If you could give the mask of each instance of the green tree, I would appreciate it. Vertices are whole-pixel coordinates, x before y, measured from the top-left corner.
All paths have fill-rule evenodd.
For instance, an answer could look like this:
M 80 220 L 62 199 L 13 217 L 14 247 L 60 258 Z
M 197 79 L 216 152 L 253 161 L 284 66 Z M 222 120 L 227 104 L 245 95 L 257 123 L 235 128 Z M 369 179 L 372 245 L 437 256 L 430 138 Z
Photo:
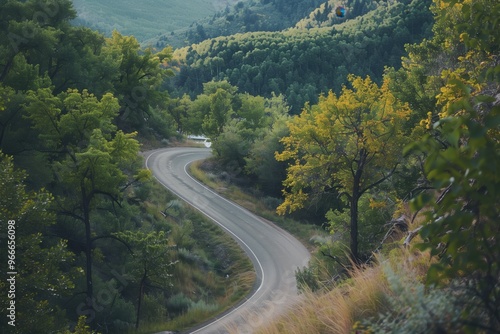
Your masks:
M 259 128 L 263 128 L 266 124 L 264 123 L 269 119 L 265 117 L 265 99 L 260 96 L 252 96 L 248 94 L 242 94 L 240 97 L 241 103 L 241 107 L 237 112 L 237 116 L 240 117 L 243 123 L 242 126 L 247 129 L 255 130 Z
M 249 148 L 253 141 L 254 137 L 254 132 L 241 127 L 241 122 L 235 119 L 232 119 L 224 126 L 223 131 L 214 142 L 212 139 L 212 147 L 216 154 L 217 158 L 225 167 L 227 171 L 233 174 L 240 174 L 244 168 L 245 162 L 244 158 L 248 153 Z
M 157 288 L 162 289 L 168 282 L 171 275 L 171 268 L 174 262 L 169 261 L 170 249 L 168 242 L 167 234 L 163 231 L 146 233 L 141 231 L 127 231 L 114 234 L 119 238 L 129 244 L 133 252 L 133 261 L 129 263 L 130 267 L 129 275 L 138 285 L 138 295 L 136 312 L 136 329 L 139 328 L 141 312 L 141 307 L 146 288 Z
M 217 155 L 217 158 L 227 167 L 227 171 L 232 172 L 240 173 L 244 171 L 251 147 L 262 139 L 267 132 L 271 130 L 273 124 L 276 120 L 285 118 L 286 113 L 288 109 L 284 101 L 282 96 L 278 97 L 274 96 L 270 99 L 266 99 L 260 96 L 253 96 L 245 93 L 236 95 L 233 104 L 234 112 L 224 126 L 221 132 L 213 143 L 213 148 Z M 274 156 L 272 159 L 275 162 Z
M 210 113 L 205 117 L 203 124 L 203 129 L 205 134 L 214 139 L 218 137 L 223 131 L 224 126 L 228 120 L 233 111 L 231 101 L 231 97 L 230 93 L 222 89 L 218 89 L 217 91 L 209 96 L 210 109 Z
M 221 134 L 226 123 L 230 118 L 234 110 L 238 108 L 237 88 L 231 85 L 226 81 L 212 81 L 203 84 L 203 93 L 197 96 L 195 100 L 190 105 L 186 122 L 189 126 L 191 132 L 195 134 L 204 134 L 215 140 Z
M 0 5 L 0 19 L 1 23 L 0 28 L 0 46 L 0 57 L 2 61 L 0 67 L 0 82 L 8 82 L 17 75 L 11 71 L 17 59 L 21 56 L 30 60 L 30 64 L 37 65 L 41 75 L 48 71 L 49 76 L 62 66 L 56 54 L 57 45 L 61 37 L 69 30 L 69 20 L 75 18 L 76 14 L 69 0 L 57 0 L 50 3 L 46 1 L 41 2 L 29 1 L 25 2 L 3 1 Z M 49 61 L 45 61 L 51 56 L 55 57 Z
M 136 38 L 132 36 L 123 36 L 115 30 L 110 38 L 108 38 L 102 52 L 105 56 L 115 60 L 118 64 L 118 74 L 113 82 L 114 94 L 119 98 L 120 108 L 118 121 L 120 128 L 127 131 L 138 130 L 144 131 L 144 126 L 150 116 L 150 108 L 160 106 L 166 107 L 168 96 L 166 92 L 159 89 L 165 78 L 173 75 L 172 71 L 164 66 L 168 60 L 172 58 L 172 51 L 170 47 L 165 48 L 157 53 L 151 48 L 141 49 L 140 45 Z
M 180 133 L 184 133 L 185 132 L 193 134 L 200 134 L 201 130 L 196 129 L 192 130 L 195 126 L 191 125 L 196 121 L 196 117 L 190 118 L 189 110 L 191 109 L 192 103 L 191 98 L 186 94 L 179 98 L 169 100 L 168 113 L 173 119 L 176 125 L 176 131 Z
M 139 143 L 134 139 L 135 133 L 127 134 L 117 131 L 113 121 L 119 110 L 118 100 L 108 93 L 100 100 L 86 91 L 80 92 L 73 90 L 54 96 L 47 90 L 40 90 L 30 94 L 26 109 L 35 129 L 39 132 L 46 149 L 54 152 L 52 167 L 58 181 L 53 190 L 60 196 L 57 205 L 57 209 L 60 215 L 68 217 L 83 224 L 83 240 L 86 262 L 86 286 L 87 304 L 92 312 L 93 292 L 92 261 L 94 241 L 109 236 L 95 235 L 91 214 L 102 200 L 107 200 L 119 204 L 125 190 L 132 182 L 150 177 L 149 172 L 138 168 L 140 163 L 138 159 Z
M 51 209 L 54 198 L 45 189 L 38 192 L 28 191 L 26 184 L 26 173 L 21 170 L 15 169 L 12 158 L 0 153 L 0 226 L 6 238 L 1 242 L 3 246 L 0 252 L 2 259 L 9 259 L 7 255 L 15 256 L 6 265 L 4 272 L 18 272 L 15 276 L 15 293 L 10 291 L 10 283 L 4 279 L 0 283 L 0 290 L 2 294 L 0 301 L 2 310 L 6 311 L 10 305 L 11 300 L 15 302 L 16 315 L 14 319 L 6 318 L 0 325 L 1 332 L 18 333 L 43 333 L 62 329 L 66 324 L 66 319 L 62 309 L 64 298 L 69 297 L 75 287 L 73 280 L 82 269 L 78 268 L 70 269 L 74 261 L 74 255 L 66 248 L 66 241 L 47 236 L 47 231 L 55 224 L 56 218 L 54 213 Z M 8 321 L 13 321 L 14 326 L 8 325 Z M 9 249 L 15 253 L 6 254 Z M 12 293 L 12 298 L 6 298 Z
M 267 194 L 278 197 L 280 195 L 283 181 L 286 177 L 286 163 L 275 160 L 275 152 L 284 150 L 283 144 L 279 141 L 290 134 L 286 123 L 289 119 L 288 113 L 289 108 L 282 95 L 278 96 L 273 94 L 272 98 L 265 100 L 265 115 L 268 120 L 265 123 L 271 124 L 263 129 L 262 134 L 254 141 L 245 157 L 245 170 L 248 174 L 256 177 L 256 181 L 259 187 Z
M 428 131 L 421 140 L 408 147 L 409 151 L 425 155 L 424 174 L 433 189 L 414 198 L 412 205 L 415 210 L 425 209 L 427 219 L 420 232 L 424 242 L 417 246 L 422 249 L 431 249 L 431 254 L 438 260 L 428 269 L 427 284 L 453 285 L 456 293 L 460 296 L 463 307 L 463 323 L 469 331 L 497 332 L 500 327 L 500 251 L 498 218 L 500 214 L 498 203 L 500 184 L 498 169 L 500 162 L 499 132 L 500 110 L 498 99 L 500 76 L 500 67 L 497 56 L 499 50 L 498 37 L 500 6 L 496 1 L 454 1 L 435 1 L 436 25 L 436 37 L 432 42 L 446 55 L 450 45 L 454 45 L 454 52 L 459 54 L 453 62 L 436 64 L 444 83 L 437 98 L 439 112 L 421 122 Z
M 301 115 L 292 119 L 288 124 L 290 135 L 282 139 L 285 149 L 275 155 L 278 161 L 290 161 L 284 186 L 285 201 L 277 208 L 278 213 L 283 214 L 302 208 L 310 198 L 329 192 L 336 191 L 345 201 L 350 213 L 350 254 L 353 261 L 358 262 L 360 258 L 358 251 L 358 202 L 363 195 L 389 179 L 395 172 L 402 159 L 402 149 L 405 142 L 405 138 L 401 129 L 410 112 L 408 106 L 399 102 L 388 89 L 387 81 L 380 88 L 368 78 L 364 79 L 357 77 L 349 76 L 353 89 L 344 87 L 339 98 L 331 92 L 326 96 L 321 96 L 318 104 L 304 109 Z

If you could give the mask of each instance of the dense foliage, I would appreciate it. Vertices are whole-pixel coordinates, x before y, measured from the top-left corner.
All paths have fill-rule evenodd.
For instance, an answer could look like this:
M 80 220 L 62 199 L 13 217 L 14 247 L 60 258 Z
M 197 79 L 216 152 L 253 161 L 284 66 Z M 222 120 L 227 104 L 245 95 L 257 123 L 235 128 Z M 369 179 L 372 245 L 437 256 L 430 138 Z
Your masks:
M 374 10 L 365 15 L 349 20 L 342 24 L 331 27 L 307 29 L 292 29 L 280 32 L 255 32 L 215 38 L 175 51 L 174 56 L 180 63 L 180 72 L 175 79 L 175 85 L 181 93 L 197 94 L 201 93 L 203 83 L 213 79 L 226 80 L 243 92 L 270 97 L 272 92 L 278 95 L 283 94 L 294 113 L 298 113 L 306 101 L 316 102 L 320 92 L 327 93 L 330 89 L 339 92 L 349 73 L 361 76 L 369 75 L 375 82 L 380 82 L 385 66 L 399 67 L 406 43 L 414 43 L 428 35 L 432 20 L 428 8 L 430 1 L 396 1 L 389 3 L 383 2 Z
M 415 216 L 421 211 L 422 225 L 412 232 L 421 232 L 417 248 L 424 251 L 429 250 L 432 262 L 423 280 L 426 284 L 426 291 L 422 285 L 416 295 L 421 301 L 412 300 L 408 307 L 401 309 L 402 301 L 394 291 L 388 294 L 388 311 L 368 321 L 361 319 L 366 325 L 358 332 L 369 333 L 412 333 L 419 329 L 427 331 L 497 333 L 499 328 L 500 292 L 498 225 L 498 168 L 500 153 L 498 131 L 500 123 L 498 96 L 500 67 L 498 59 L 498 17 L 500 5 L 493 1 L 467 1 L 437 0 L 432 8 L 436 18 L 433 39 L 408 47 L 409 56 L 403 60 L 403 68 L 398 71 L 388 70 L 385 78 L 395 81 L 387 86 L 394 94 L 414 110 L 401 125 L 413 142 L 405 147 L 406 159 L 402 162 L 407 168 L 403 173 L 405 178 L 412 179 L 408 167 L 420 168 L 420 178 L 413 178 L 414 188 L 408 196 Z M 338 182 L 342 185 L 343 177 L 336 174 L 337 170 L 328 167 L 328 162 L 349 157 L 342 149 L 328 149 L 343 135 L 371 132 L 367 125 L 338 135 L 335 126 L 325 127 L 328 135 L 324 137 L 321 125 L 339 119 L 333 111 L 345 105 L 339 100 L 332 104 L 325 118 L 316 121 L 322 114 L 306 108 L 301 116 L 290 121 L 291 135 L 283 139 L 287 149 L 278 158 L 292 158 L 285 184 L 290 194 L 280 209 L 293 208 Z M 315 269 L 299 270 L 299 277 L 313 288 L 319 286 L 314 278 Z M 361 157 L 347 164 L 347 169 L 355 176 Z M 323 176 L 330 183 L 318 182 L 320 192 L 310 175 Z M 334 248 L 338 241 L 331 244 L 329 257 L 339 260 Z M 447 293 L 452 295 L 452 304 L 443 298 Z M 356 125 L 354 121 L 343 121 L 343 126 Z M 358 142 L 355 146 L 363 149 L 367 144 Z M 355 118 L 357 109 L 348 113 Z M 328 152 L 328 159 L 323 158 L 322 152 Z M 451 321 L 442 322 L 442 315 Z M 383 172 L 384 168 L 377 167 L 377 172 Z M 348 209 L 352 218 L 353 206 Z
M 498 218 L 500 214 L 497 201 L 500 187 L 498 173 L 500 158 L 499 138 L 500 108 L 498 99 L 500 79 L 498 19 L 500 4 L 490 1 L 436 1 L 435 11 L 439 18 L 436 28 L 436 37 L 432 42 L 442 55 L 455 54 L 454 66 L 446 67 L 440 73 L 444 83 L 438 96 L 438 113 L 429 115 L 422 123 L 429 131 L 411 149 L 425 156 L 423 170 L 431 187 L 437 191 L 424 193 L 415 199 L 414 205 L 416 209 L 431 208 L 427 215 L 428 220 L 421 232 L 424 242 L 419 246 L 423 249 L 431 249 L 431 254 L 439 260 L 428 272 L 428 282 L 442 285 L 451 284 L 463 297 L 463 322 L 466 328 L 477 329 L 487 332 L 497 332 L 500 327 L 500 252 Z M 436 64 L 436 59 L 428 59 L 432 63 Z
M 232 8 L 228 7 L 223 11 L 216 13 L 212 17 L 199 20 L 194 27 L 186 32 L 187 44 L 198 43 L 206 39 L 221 36 L 227 36 L 244 32 L 267 31 L 280 31 L 292 27 L 306 15 L 312 11 L 321 4 L 322 0 L 290 0 L 286 1 L 282 0 L 249 0 L 245 1 L 238 1 Z
M 321 96 L 318 104 L 304 109 L 300 116 L 294 118 L 288 124 L 290 135 L 281 139 L 286 148 L 281 152 L 277 152 L 276 159 L 282 161 L 290 161 L 287 171 L 287 177 L 284 182 L 284 202 L 276 209 L 282 214 L 303 208 L 306 202 L 314 201 L 328 193 L 336 194 L 345 204 L 350 213 L 349 225 L 351 261 L 358 262 L 360 258 L 358 250 L 358 220 L 359 204 L 362 197 L 376 192 L 378 187 L 391 178 L 402 161 L 402 149 L 407 142 L 408 134 L 403 131 L 403 126 L 410 113 L 409 107 L 397 100 L 389 90 L 387 80 L 380 88 L 368 78 L 364 79 L 350 76 L 351 89 L 344 87 L 339 98 L 331 92 L 326 96 Z M 344 206 L 331 208 L 336 211 L 344 211 Z
M 136 38 L 114 31 L 108 38 L 90 29 L 71 25 L 76 13 L 69 1 L 0 1 L 0 221 L 4 232 L 15 218 L 20 293 L 17 332 L 43 333 L 65 331 L 71 322 L 80 331 L 119 332 L 180 318 L 181 327 L 191 324 L 190 309 L 210 315 L 242 296 L 228 288 L 224 276 L 232 270 L 248 271 L 250 264 L 237 258 L 235 245 L 223 239 L 218 230 L 151 182 L 150 173 L 141 167 L 139 139 L 165 139 L 186 134 L 204 134 L 210 137 L 216 164 L 226 178 L 257 191 L 277 206 L 280 214 L 292 212 L 327 229 L 332 235 L 316 241 L 325 261 L 315 260 L 297 276 L 315 290 L 343 275 L 345 266 L 370 261 L 372 251 L 381 249 L 394 227 L 408 228 L 408 217 L 400 216 L 409 201 L 413 214 L 423 217 L 418 248 L 429 251 L 433 263 L 422 281 L 415 283 L 420 302 L 436 306 L 436 313 L 455 319 L 452 327 L 431 318 L 417 327 L 497 333 L 500 326 L 500 250 L 498 241 L 499 137 L 499 4 L 492 0 L 435 0 L 429 12 L 430 0 L 347 1 L 345 20 L 333 16 L 334 2 L 265 0 L 239 4 L 212 20 L 227 20 L 223 27 L 245 31 L 282 29 L 259 11 L 272 8 L 289 19 L 279 23 L 296 27 L 274 32 L 255 31 L 210 39 L 179 50 L 142 48 Z M 425 311 L 421 306 L 396 312 L 397 298 L 387 303 L 388 311 L 363 323 L 367 331 L 411 331 Z M 444 294 L 450 290 L 462 310 L 449 309 Z M 0 282 L 2 311 L 8 307 L 6 280 Z M 411 292 L 393 284 L 393 294 Z M 208 32 L 197 26 L 198 39 Z M 241 20 L 245 28 L 230 25 Z
M 250 270 L 249 261 L 239 259 L 243 253 L 199 216 L 174 200 L 173 196 L 152 183 L 150 172 L 142 168 L 139 140 L 169 138 L 174 131 L 167 115 L 168 93 L 160 86 L 173 73 L 164 66 L 173 53 L 168 47 L 160 51 L 141 48 L 136 38 L 115 32 L 108 38 L 87 28 L 73 26 L 70 21 L 76 16 L 70 1 L 1 1 L 0 6 L 0 135 L 1 167 L 0 175 L 2 246 L 8 226 L 15 227 L 16 264 L 13 268 L 18 272 L 16 297 L 7 298 L 10 287 L 4 279 L 0 286 L 2 292 L 1 305 L 3 315 L 12 299 L 17 303 L 16 327 L 1 321 L 0 332 L 41 333 L 65 331 L 82 318 L 95 330 L 118 333 L 152 324 L 164 324 L 183 315 L 176 328 L 188 326 L 197 320 L 189 317 L 190 309 L 207 317 L 241 297 L 241 291 L 220 288 L 227 284 L 226 274 L 231 271 L 244 272 Z M 173 297 L 183 294 L 187 305 L 180 313 Z M 206 250 L 209 243 L 219 244 L 219 252 Z M 7 259 L 7 247 L 2 247 L 2 258 Z

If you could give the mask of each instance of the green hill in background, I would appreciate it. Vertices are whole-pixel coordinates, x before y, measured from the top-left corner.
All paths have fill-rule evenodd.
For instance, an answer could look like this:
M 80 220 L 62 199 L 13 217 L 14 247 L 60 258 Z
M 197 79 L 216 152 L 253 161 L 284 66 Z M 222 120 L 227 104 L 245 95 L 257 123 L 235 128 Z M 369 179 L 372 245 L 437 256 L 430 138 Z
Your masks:
M 332 26 L 307 29 L 295 28 L 277 32 L 250 32 L 211 39 L 175 51 L 174 58 L 180 65 L 180 72 L 174 79 L 175 85 L 180 92 L 195 96 L 202 91 L 202 83 L 214 80 L 227 80 L 242 92 L 270 97 L 272 92 L 284 95 L 293 113 L 298 113 L 307 101 L 315 103 L 319 94 L 327 92 L 331 89 L 338 92 L 350 73 L 363 76 L 370 75 L 377 83 L 381 78 L 386 66 L 398 68 L 405 53 L 404 46 L 408 43 L 415 43 L 431 35 L 432 17 L 429 11 L 430 1 L 417 0 L 405 1 L 380 2 L 375 9 L 365 14 Z
M 186 28 L 195 21 L 215 13 L 236 2 L 236 0 L 192 0 L 188 1 L 176 0 L 146 0 L 138 2 L 129 0 L 108 1 L 86 0 L 74 0 L 73 4 L 79 16 L 74 23 L 96 29 L 108 35 L 115 29 L 124 35 L 133 35 L 141 42 L 155 37 L 162 33 Z

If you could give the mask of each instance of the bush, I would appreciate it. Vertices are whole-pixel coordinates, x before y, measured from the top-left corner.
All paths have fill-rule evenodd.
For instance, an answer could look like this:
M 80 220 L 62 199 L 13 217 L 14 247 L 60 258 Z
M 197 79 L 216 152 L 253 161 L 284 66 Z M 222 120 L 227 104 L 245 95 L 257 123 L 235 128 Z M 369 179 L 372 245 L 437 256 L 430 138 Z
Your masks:
M 314 270 L 310 267 L 303 267 L 303 269 L 298 268 L 295 273 L 297 283 L 297 287 L 300 292 L 304 292 L 308 290 L 313 292 L 319 290 L 320 286 L 319 280 Z
M 141 322 L 148 323 L 159 323 L 166 320 L 167 310 L 165 306 L 166 302 L 164 295 L 161 292 L 156 294 L 144 294 L 141 310 Z
M 184 313 L 188 310 L 192 303 L 191 299 L 186 296 L 181 292 L 173 296 L 168 300 L 167 305 L 168 312 L 176 316 Z
M 461 311 L 458 296 L 448 289 L 429 288 L 426 290 L 424 284 L 415 280 L 411 275 L 407 274 L 401 275 L 394 272 L 390 265 L 384 265 L 383 268 L 389 284 L 390 292 L 387 296 L 389 311 L 370 321 L 365 322 L 363 328 L 368 333 L 387 333 L 402 334 L 406 333 L 410 334 L 417 333 L 453 333 L 460 332 L 458 327 Z
M 282 202 L 282 200 L 281 199 L 269 196 L 265 196 L 267 197 L 264 197 L 263 202 L 267 209 L 272 210 L 274 211 Z
M 192 310 L 202 311 L 206 313 L 211 313 L 217 311 L 219 308 L 220 307 L 216 304 L 208 304 L 204 301 L 202 300 L 197 301 L 199 302 L 192 302 L 189 309 Z

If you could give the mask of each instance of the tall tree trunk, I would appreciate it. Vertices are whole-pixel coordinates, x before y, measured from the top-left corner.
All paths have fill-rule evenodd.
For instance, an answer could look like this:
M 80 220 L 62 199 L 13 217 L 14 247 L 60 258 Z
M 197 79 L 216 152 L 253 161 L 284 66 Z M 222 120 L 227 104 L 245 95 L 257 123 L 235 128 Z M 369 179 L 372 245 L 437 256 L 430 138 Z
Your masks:
M 85 221 L 86 240 L 85 245 L 86 267 L 86 281 L 87 293 L 86 291 L 87 297 L 87 304 L 93 315 L 94 308 L 93 304 L 93 291 L 92 268 L 92 246 L 90 230 L 90 221 Z
M 140 315 L 142 302 L 144 291 L 144 287 L 146 280 L 147 276 L 147 272 L 145 268 L 143 276 L 141 280 L 139 290 L 138 303 L 136 321 L 136 331 L 139 327 Z
M 361 191 L 361 180 L 366 159 L 367 155 L 366 149 L 361 149 L 357 163 L 357 168 L 353 174 L 353 184 L 351 200 L 350 207 L 350 247 L 351 259 L 355 264 L 359 264 L 358 243 L 358 208 L 359 200 L 362 194 Z
M 90 201 L 87 197 L 86 191 L 84 186 L 82 183 L 81 187 L 82 197 L 82 204 L 83 214 L 85 229 L 85 245 L 86 267 L 86 285 L 87 305 L 91 313 L 93 315 L 95 311 L 94 307 L 93 294 L 92 265 L 92 239 L 91 235 L 90 212 Z
M 359 261 L 358 246 L 358 211 L 359 193 L 359 189 L 357 192 L 353 190 L 353 195 L 351 199 L 350 208 L 350 251 L 351 259 L 356 265 Z M 355 182 L 354 189 L 359 188 L 359 184 L 357 187 Z

